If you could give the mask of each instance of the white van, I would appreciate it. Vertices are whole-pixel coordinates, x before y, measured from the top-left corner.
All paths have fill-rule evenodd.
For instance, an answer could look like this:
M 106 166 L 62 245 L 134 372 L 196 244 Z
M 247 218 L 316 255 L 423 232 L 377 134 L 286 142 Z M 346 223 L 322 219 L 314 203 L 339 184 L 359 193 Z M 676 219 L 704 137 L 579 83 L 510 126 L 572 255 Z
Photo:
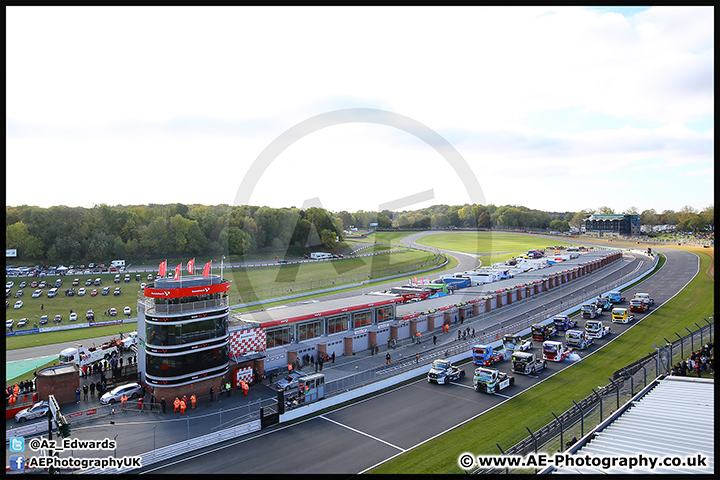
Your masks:
M 52 298 L 56 296 L 58 291 L 58 288 L 53 288 L 49 290 L 47 296 L 49 297 L 47 298 Z
M 329 253 L 321 252 L 314 252 L 310 254 L 311 259 L 318 259 L 333 258 L 333 255 Z

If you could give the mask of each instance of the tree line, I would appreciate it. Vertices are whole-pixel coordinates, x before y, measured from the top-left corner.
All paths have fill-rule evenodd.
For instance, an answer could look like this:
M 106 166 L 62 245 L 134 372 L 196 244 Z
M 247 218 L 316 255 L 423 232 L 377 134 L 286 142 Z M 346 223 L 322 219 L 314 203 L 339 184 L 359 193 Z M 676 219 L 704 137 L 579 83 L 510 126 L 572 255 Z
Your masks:
M 575 212 L 546 212 L 515 205 L 437 205 L 414 211 L 392 212 L 347 211 L 331 212 L 317 206 L 306 209 L 219 205 L 213 206 L 177 204 L 121 206 L 97 205 L 91 208 L 59 206 L 44 208 L 33 206 L 6 206 L 6 248 L 18 249 L 18 260 L 48 261 L 62 263 L 78 263 L 120 258 L 137 261 L 167 257 L 215 256 L 224 254 L 237 255 L 270 252 L 297 254 L 320 248 L 329 250 L 345 238 L 345 230 L 351 227 L 389 229 L 469 228 L 473 229 L 510 228 L 567 231 L 574 226 L 580 226 L 586 217 L 593 213 L 615 213 L 606 207 Z M 644 225 L 670 224 L 689 231 L 714 230 L 714 209 L 711 205 L 700 213 L 688 206 L 679 212 L 647 210 L 639 213 L 632 207 L 623 213 L 640 214 Z

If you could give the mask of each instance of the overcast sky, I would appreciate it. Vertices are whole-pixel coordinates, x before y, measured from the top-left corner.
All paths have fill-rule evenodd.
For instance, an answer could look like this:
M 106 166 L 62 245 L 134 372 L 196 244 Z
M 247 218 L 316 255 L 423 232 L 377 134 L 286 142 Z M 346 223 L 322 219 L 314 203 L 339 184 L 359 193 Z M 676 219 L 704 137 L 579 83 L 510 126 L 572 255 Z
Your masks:
M 412 210 L 435 204 L 487 203 L 520 205 L 547 211 L 570 211 L 607 206 L 620 213 L 630 207 L 680 210 L 685 204 L 701 210 L 714 202 L 714 12 L 712 7 L 422 8 L 204 8 L 6 7 L 6 126 L 6 205 L 79 206 L 158 203 L 267 205 L 273 207 L 320 205 L 330 210 Z

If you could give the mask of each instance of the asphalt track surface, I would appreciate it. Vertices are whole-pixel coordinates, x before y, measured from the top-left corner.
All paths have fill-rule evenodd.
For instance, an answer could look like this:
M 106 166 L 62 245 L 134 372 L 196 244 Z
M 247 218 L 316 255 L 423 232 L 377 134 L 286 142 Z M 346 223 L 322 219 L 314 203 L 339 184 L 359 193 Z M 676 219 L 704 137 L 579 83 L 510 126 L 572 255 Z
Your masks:
M 515 375 L 516 384 L 495 395 L 480 394 L 472 389 L 472 365 L 466 365 L 466 378 L 448 385 L 435 385 L 421 379 L 394 390 L 319 416 L 286 426 L 280 425 L 234 441 L 193 452 L 158 465 L 146 467 L 143 472 L 167 474 L 238 473 L 275 474 L 309 474 L 313 473 L 348 474 L 360 473 L 480 415 L 493 406 L 510 399 L 532 385 L 571 365 L 567 362 L 552 363 L 535 377 Z M 698 272 L 699 262 L 696 254 L 674 249 L 659 249 L 668 259 L 659 272 L 635 287 L 637 291 L 651 292 L 657 308 L 681 290 Z M 581 357 L 593 352 L 644 317 L 636 313 L 634 321 L 627 325 L 611 324 L 611 336 L 596 341 L 590 348 L 579 352 Z M 497 364 L 501 370 L 510 372 L 509 361 Z M 531 299 L 517 304 L 533 308 Z M 448 449 L 448 455 L 456 456 L 463 452 Z M 536 344 L 534 351 L 540 351 Z

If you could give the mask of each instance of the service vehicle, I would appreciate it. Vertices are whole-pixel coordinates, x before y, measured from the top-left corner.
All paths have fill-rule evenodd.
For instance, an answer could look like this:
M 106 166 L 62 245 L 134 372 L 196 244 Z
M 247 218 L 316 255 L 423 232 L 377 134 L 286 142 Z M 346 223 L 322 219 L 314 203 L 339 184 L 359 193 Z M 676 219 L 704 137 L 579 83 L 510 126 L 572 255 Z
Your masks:
M 119 386 L 118 386 L 106 393 L 100 398 L 101 404 L 106 405 L 111 405 L 117 402 L 120 402 L 123 395 L 130 399 L 134 399 L 141 396 L 142 392 L 142 386 L 137 383 L 131 383 Z
M 280 380 L 276 383 L 277 388 L 287 391 L 293 388 L 297 388 L 299 378 L 306 376 L 307 374 L 300 372 L 291 372 L 284 378 Z
M 510 353 L 504 349 L 496 350 L 490 345 L 479 344 L 472 347 L 472 352 L 474 363 L 479 366 L 489 366 L 495 363 L 508 359 Z
M 515 378 L 503 372 L 497 371 L 499 370 L 483 367 L 478 367 L 475 371 L 473 382 L 475 390 L 479 392 L 492 393 L 498 392 L 514 384 L 515 382 Z
M 566 315 L 556 315 L 553 317 L 553 321 L 556 331 L 566 331 L 572 328 L 577 327 L 577 320 L 573 319 Z
M 40 401 L 29 407 L 19 411 L 15 416 L 15 422 L 22 423 L 28 420 L 38 418 L 47 417 L 47 413 L 49 409 L 48 401 Z
M 75 364 L 80 367 L 91 364 L 100 360 L 108 360 L 112 357 L 118 354 L 118 340 L 112 339 L 111 341 L 103 343 L 100 347 L 94 347 L 86 348 L 79 344 L 74 347 L 64 349 L 60 352 L 59 359 L 59 364 Z
M 517 334 L 505 334 L 503 337 L 503 349 L 510 352 L 519 351 L 526 351 L 532 349 L 533 345 L 530 339 L 523 339 L 521 335 Z
M 625 324 L 634 319 L 634 316 L 630 314 L 627 308 L 615 307 L 612 311 L 612 323 L 621 323 Z
M 547 368 L 547 360 L 537 358 L 536 354 L 531 352 L 514 352 L 512 355 L 512 371 L 516 373 L 527 375 L 536 374 L 546 368 Z
M 590 337 L 597 338 L 601 338 L 611 333 L 609 326 L 604 326 L 602 320 L 588 320 L 585 324 L 585 330 Z
M 581 306 L 581 310 L 582 318 L 592 319 L 602 315 L 602 308 L 597 306 L 597 305 L 593 303 L 591 304 L 585 304 Z
M 573 347 L 575 349 L 584 349 L 593 343 L 593 337 L 589 336 L 586 331 L 582 330 L 568 330 L 566 333 L 566 342 L 569 347 Z
M 646 313 L 649 309 L 649 304 L 641 299 L 632 298 L 629 303 L 629 308 L 630 312 L 639 313 Z
M 133 331 L 128 334 L 127 337 L 123 338 L 119 343 L 123 350 L 129 350 L 133 345 L 137 345 L 139 342 L 137 334 L 137 331 Z
M 542 342 L 549 339 L 553 337 L 557 334 L 554 324 L 535 324 L 531 326 L 532 336 L 533 340 Z
M 654 305 L 654 299 L 650 298 L 650 295 L 647 293 L 635 293 L 634 298 L 643 300 L 645 302 L 650 306 Z
M 608 299 L 614 304 L 619 304 L 623 303 L 627 300 L 626 299 L 622 294 L 620 291 L 612 291 L 608 293 Z
M 438 384 L 446 384 L 451 381 L 455 381 L 465 377 L 465 370 L 459 367 L 453 365 L 448 360 L 438 359 L 433 362 L 432 366 L 427 375 L 427 382 L 435 382 Z
M 562 342 L 554 341 L 547 341 L 543 343 L 543 359 L 551 361 L 558 362 L 565 360 L 574 350 L 565 346 Z

